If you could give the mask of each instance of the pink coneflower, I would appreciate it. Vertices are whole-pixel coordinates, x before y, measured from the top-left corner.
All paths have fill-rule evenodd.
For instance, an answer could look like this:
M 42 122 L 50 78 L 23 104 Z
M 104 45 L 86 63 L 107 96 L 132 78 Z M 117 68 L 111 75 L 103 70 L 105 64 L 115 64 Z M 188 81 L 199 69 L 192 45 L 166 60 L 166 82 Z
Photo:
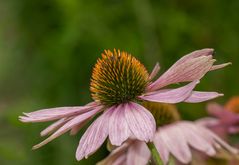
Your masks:
M 223 106 L 217 103 L 209 103 L 207 107 L 208 113 L 214 117 L 212 117 L 204 118 L 198 121 L 196 121 L 200 124 L 208 127 L 216 133 L 221 137 L 227 139 L 229 134 L 234 134 L 239 133 L 239 113 L 238 115 L 239 109 L 239 96 L 231 98 L 224 106 Z
M 184 164 L 189 164 L 192 160 L 192 149 L 194 149 L 209 156 L 215 156 L 217 152 L 217 149 L 221 149 L 224 148 L 232 154 L 237 154 L 238 150 L 230 146 L 214 133 L 208 129 L 193 122 L 185 121 L 179 121 L 172 124 L 166 125 L 158 128 L 153 141 L 162 160 L 165 165 L 169 163 L 171 155 L 177 161 Z M 97 164 L 100 165 L 146 165 L 150 160 L 150 151 L 144 141 L 130 140 L 121 146 L 112 151 L 110 155 L 105 159 Z
M 206 155 L 211 156 L 215 156 L 217 153 L 217 149 L 226 149 L 231 154 L 237 154 L 238 150 L 233 148 L 211 131 L 209 129 L 194 122 L 188 121 L 180 121 L 180 117 L 176 107 L 172 105 L 159 103 L 143 102 L 143 106 L 147 108 L 153 115 L 156 121 L 157 130 L 153 139 L 153 143 L 156 150 L 159 154 L 164 165 L 169 164 L 171 161 L 179 163 L 176 164 L 187 164 L 191 162 L 193 158 L 193 154 L 195 150 Z M 155 156 L 150 154 L 151 153 L 145 142 L 132 138 L 127 140 L 123 145 L 113 150 L 109 156 L 105 159 L 96 165 L 144 165 L 151 161 L 155 161 L 156 160 L 151 158 Z
M 151 113 L 139 103 L 143 100 L 158 102 L 172 103 L 187 102 L 200 102 L 215 98 L 222 95 L 215 92 L 203 92 L 193 91 L 194 87 L 198 84 L 200 79 L 209 71 L 221 68 L 229 64 L 213 65 L 215 61 L 212 56 L 214 49 L 202 49 L 191 53 L 183 57 L 179 60 L 167 71 L 154 82 L 152 81 L 159 69 L 159 65 L 157 64 L 150 75 L 142 64 L 135 58 L 128 53 L 114 50 L 114 52 L 107 50 L 102 54 L 102 58 L 98 59 L 93 71 L 90 88 L 92 94 L 93 102 L 85 106 L 75 107 L 64 107 L 40 110 L 35 112 L 28 113 L 24 113 L 25 116 L 20 116 L 21 122 L 43 122 L 57 120 L 57 121 L 40 133 L 43 135 L 51 134 L 48 138 L 39 144 L 33 147 L 33 149 L 39 148 L 59 136 L 68 131 L 74 134 L 87 122 L 97 114 L 103 112 L 90 126 L 83 135 L 79 143 L 76 153 L 77 160 L 81 160 L 84 156 L 86 158 L 100 147 L 107 137 L 113 145 L 119 146 L 130 137 L 143 141 L 148 142 L 152 140 L 156 129 L 155 121 Z M 165 89 L 166 86 L 181 82 L 191 82 L 186 85 L 175 89 Z

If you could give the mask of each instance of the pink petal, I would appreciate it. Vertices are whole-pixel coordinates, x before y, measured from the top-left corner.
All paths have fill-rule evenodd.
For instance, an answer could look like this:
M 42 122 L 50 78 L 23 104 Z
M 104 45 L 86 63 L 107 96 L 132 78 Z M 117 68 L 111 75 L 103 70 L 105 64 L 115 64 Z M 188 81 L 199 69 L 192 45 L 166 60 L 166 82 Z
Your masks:
M 192 103 L 197 103 L 206 101 L 219 97 L 224 95 L 222 94 L 220 94 L 216 92 L 205 92 L 193 91 L 191 95 L 185 100 L 185 102 Z
M 35 149 L 39 148 L 48 143 L 54 139 L 58 137 L 68 131 L 73 127 L 80 124 L 81 123 L 85 121 L 96 114 L 97 113 L 102 109 L 97 108 L 93 110 L 82 114 L 75 117 L 71 120 L 66 123 L 59 129 L 49 137 L 40 143 L 34 146 L 33 145 L 33 149 Z
M 86 124 L 88 120 L 87 120 L 83 122 L 78 125 L 77 125 L 73 127 L 72 128 L 70 131 L 70 135 L 76 135 L 82 127 Z M 89 120 L 90 120 L 93 118 L 91 117 Z
M 202 131 L 200 131 L 200 127 L 196 127 L 198 126 L 190 123 L 184 122 L 181 123 L 182 129 L 183 130 L 185 130 L 184 137 L 185 135 L 185 139 L 187 139 L 188 144 L 192 147 L 202 152 L 203 153 L 205 153 L 210 156 L 214 156 L 216 153 L 216 151 L 211 144 L 207 140 L 203 138 Z
M 148 164 L 148 163 L 150 159 L 151 154 L 146 144 L 146 143 L 140 141 L 136 141 L 131 145 L 130 146 L 127 153 L 127 160 L 126 164 L 129 165 L 144 165 Z
M 213 65 L 211 69 L 209 70 L 211 71 L 220 69 L 232 64 L 233 63 L 230 62 L 226 63 L 217 65 Z
M 156 132 L 155 136 L 154 141 L 155 146 L 158 151 L 158 153 L 159 153 L 162 160 L 164 164 L 167 164 L 169 160 L 169 151 L 166 145 L 166 141 L 165 143 L 163 138 L 160 138 L 162 137 L 158 134 L 161 132 Z
M 141 140 L 147 142 L 152 140 L 156 129 L 156 124 L 154 118 L 151 113 L 142 106 L 138 104 L 131 102 L 127 104 L 126 105 L 125 114 L 126 120 L 131 131 L 134 136 L 139 140 Z
M 194 51 L 184 56 L 176 62 L 177 65 L 181 64 L 191 59 L 192 59 L 203 56 L 210 56 L 214 54 L 214 49 L 210 48 L 205 48 L 203 49 Z
M 124 155 L 120 155 L 114 162 L 113 164 L 106 164 L 109 165 L 125 165 L 126 159 L 127 159 L 125 153 Z M 105 165 L 105 164 L 104 163 L 104 165 Z
M 209 105 L 208 103 L 207 109 L 208 113 L 213 116 L 218 118 L 222 121 L 221 122 L 225 124 L 226 122 L 227 126 L 229 123 L 230 125 L 235 124 L 239 122 L 239 115 L 236 114 L 230 111 L 225 109 L 220 105 L 216 103 L 210 103 Z
M 111 109 L 114 111 L 110 117 L 109 124 L 109 137 L 111 144 L 118 146 L 120 146 L 131 134 L 131 132 L 128 125 L 126 121 L 125 113 L 126 109 L 124 108 L 126 108 L 124 104 L 120 104 L 122 105 L 118 105 L 115 109 Z
M 108 110 L 101 115 L 101 116 L 96 119 L 86 131 L 82 137 L 79 143 L 76 153 L 76 158 L 78 161 L 82 159 L 83 157 L 87 158 L 90 154 L 94 153 L 103 143 L 104 142 L 108 135 L 108 122 L 110 118 L 112 112 Z
M 224 113 L 223 114 L 224 108 L 222 106 L 216 103 L 210 103 L 207 105 L 207 109 L 209 114 L 219 118 L 223 117 Z
M 216 147 L 219 148 L 223 147 L 224 148 L 229 151 L 229 152 L 233 154 L 238 154 L 238 152 L 239 154 L 238 149 L 235 148 L 230 146 L 229 144 L 224 141 L 218 136 L 214 133 L 208 129 L 200 126 L 197 127 L 201 127 L 201 132 L 203 132 L 202 136 L 203 135 L 206 138 L 211 139 L 212 144 Z
M 23 122 L 41 122 L 50 121 L 58 119 L 65 117 L 67 117 L 80 114 L 91 110 L 92 109 L 96 107 L 96 105 L 85 105 L 87 106 L 69 107 L 62 107 L 46 109 L 41 110 L 29 113 L 24 113 L 25 116 L 20 116 L 19 119 Z
M 192 122 L 181 121 L 172 124 L 161 127 L 160 128 L 157 132 L 154 139 L 154 144 L 155 144 L 165 164 L 167 164 L 169 155 L 168 152 L 169 152 L 178 160 L 182 163 L 187 164 L 192 160 L 192 155 L 189 146 L 193 147 L 193 148 L 202 152 L 203 153 L 205 153 L 210 156 L 214 156 L 216 153 L 216 149 L 219 148 L 223 148 L 227 149 L 230 153 L 234 154 L 238 154 L 238 150 L 232 147 L 226 143 L 211 131 L 208 129 Z M 161 153 L 165 152 L 165 154 Z
M 172 84 L 180 82 L 188 82 L 201 79 L 210 69 L 215 61 L 212 57 L 211 55 L 207 56 L 202 56 L 194 58 L 187 58 L 187 60 L 181 59 L 177 62 L 170 68 L 161 76 L 154 82 L 148 86 L 148 91 L 152 91 L 157 90 L 170 84 Z
M 189 97 L 191 95 L 192 91 L 199 82 L 200 81 L 196 80 L 182 87 L 174 89 L 162 90 L 161 90 L 154 92 L 151 94 L 149 93 L 148 95 L 147 93 L 143 96 L 139 96 L 140 99 L 154 102 L 169 103 L 178 103 L 183 101 Z
M 104 159 L 96 164 L 97 165 L 121 165 L 126 164 L 126 157 L 128 149 L 128 148 L 131 144 L 132 143 L 128 143 L 128 141 L 124 143 L 120 146 L 115 149 Z
M 216 126 L 220 124 L 220 120 L 215 118 L 209 117 L 205 117 L 200 119 L 199 119 L 195 121 L 195 124 L 205 127 L 211 127 Z
M 186 140 L 184 136 L 184 132 L 180 128 L 176 127 L 171 127 L 170 129 L 166 128 L 159 130 L 161 132 L 160 137 L 161 135 L 161 139 L 163 139 L 168 149 L 172 154 L 174 156 L 181 162 L 185 164 L 188 164 L 192 159 L 192 155 Z
M 152 80 L 158 73 L 160 69 L 160 66 L 158 62 L 157 62 L 154 68 L 149 77 L 149 80 Z
M 59 128 L 63 125 L 68 121 L 70 120 L 67 118 L 63 118 L 61 119 L 60 119 L 52 124 L 42 131 L 41 130 L 41 134 L 40 132 L 41 136 L 45 136 L 52 133 L 54 131 Z
M 239 133 L 239 126 L 231 126 L 232 127 L 229 127 L 228 131 L 230 132 L 228 133 L 235 134 Z

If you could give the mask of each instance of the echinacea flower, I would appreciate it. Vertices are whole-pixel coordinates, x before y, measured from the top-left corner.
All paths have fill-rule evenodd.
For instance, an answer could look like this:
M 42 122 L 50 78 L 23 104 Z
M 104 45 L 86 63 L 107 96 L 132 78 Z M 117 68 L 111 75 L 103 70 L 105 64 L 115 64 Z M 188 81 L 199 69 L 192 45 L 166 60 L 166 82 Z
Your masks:
M 58 120 L 40 133 L 43 136 L 51 134 L 49 137 L 39 144 L 34 146 L 33 149 L 36 149 L 46 144 L 69 130 L 73 134 L 77 133 L 80 128 L 98 113 L 103 112 L 88 128 L 80 140 L 76 153 L 77 160 L 81 160 L 84 156 L 86 158 L 100 147 L 107 137 L 113 145 L 119 146 L 130 137 L 134 137 L 139 140 L 148 142 L 153 139 L 156 128 L 154 119 L 151 113 L 139 103 L 143 100 L 165 103 L 194 102 L 200 102 L 215 98 L 222 95 L 216 92 L 203 92 L 193 91 L 194 87 L 199 83 L 199 81 L 208 71 L 222 68 L 230 63 L 218 65 L 213 65 L 215 61 L 212 56 L 214 49 L 202 49 L 191 53 L 185 56 L 180 59 L 160 77 L 156 81 L 152 82 L 152 80 L 156 75 L 159 70 L 159 66 L 157 63 L 150 76 L 145 68 L 136 58 L 125 52 L 115 50 L 112 52 L 107 50 L 102 54 L 102 58 L 98 59 L 93 71 L 90 87 L 91 94 L 94 101 L 86 106 L 72 107 L 65 107 L 45 109 L 29 113 L 24 113 L 24 116 L 20 116 L 21 122 L 42 122 Z M 165 89 L 166 86 L 181 82 L 190 82 L 184 86 L 173 89 Z
M 153 141 L 162 160 L 165 165 L 169 163 L 171 154 L 175 159 L 181 163 L 186 164 L 190 163 L 192 160 L 192 149 L 194 149 L 209 156 L 215 156 L 218 149 L 224 148 L 232 154 L 237 154 L 238 150 L 232 147 L 225 142 L 218 136 L 207 128 L 188 121 L 181 121 L 161 127 L 158 128 Z M 113 150 L 109 156 L 98 164 L 99 165 L 146 165 L 150 160 L 150 151 L 145 143 L 146 142 L 135 140 L 130 141 L 123 144 L 123 145 Z
M 153 117 L 160 117 L 158 121 L 165 121 L 160 124 L 164 124 L 163 126 L 159 126 L 153 139 L 153 142 L 162 160 L 164 165 L 166 165 L 173 159 L 178 162 L 183 164 L 187 164 L 191 162 L 193 158 L 193 151 L 195 150 L 200 152 L 209 156 L 215 156 L 218 149 L 223 149 L 227 150 L 231 154 L 237 154 L 238 150 L 232 147 L 225 142 L 213 132 L 207 128 L 190 121 L 178 121 L 168 124 L 164 122 L 168 119 L 162 119 L 165 117 L 169 117 L 173 113 L 166 113 L 169 111 L 164 111 L 164 112 Z M 96 165 L 146 165 L 151 159 L 151 153 L 145 142 L 133 139 L 130 139 L 121 146 L 113 150 L 108 157 L 101 161 Z M 162 110 L 158 105 L 158 111 L 161 112 Z M 151 112 L 152 106 L 150 107 L 146 106 Z M 172 112 L 176 110 L 171 108 L 169 110 Z M 155 108 L 157 105 L 153 106 L 153 112 Z M 174 118 L 172 115 L 170 119 Z
M 208 112 L 212 117 L 203 118 L 197 122 L 200 124 L 208 127 L 216 133 L 221 137 L 225 139 L 227 139 L 229 134 L 234 134 L 239 133 L 239 113 L 238 115 L 239 109 L 239 98 L 238 96 L 234 96 L 236 97 L 233 97 L 223 106 L 217 103 L 209 103 L 207 107 L 207 110 Z

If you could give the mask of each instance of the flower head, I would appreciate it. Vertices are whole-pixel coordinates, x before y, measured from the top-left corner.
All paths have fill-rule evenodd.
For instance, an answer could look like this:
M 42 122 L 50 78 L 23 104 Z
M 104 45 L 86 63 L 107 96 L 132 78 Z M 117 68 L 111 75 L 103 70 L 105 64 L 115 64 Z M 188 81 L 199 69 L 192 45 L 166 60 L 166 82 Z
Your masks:
M 175 123 L 159 127 L 155 135 L 153 142 L 157 149 L 164 164 L 168 164 L 170 160 L 170 155 L 172 155 L 175 159 L 181 163 L 186 164 L 190 163 L 192 160 L 192 149 L 194 149 L 209 156 L 215 156 L 217 152 L 217 149 L 221 149 L 223 148 L 232 154 L 237 154 L 238 150 L 230 146 L 210 130 L 193 122 L 185 121 L 180 121 Z M 130 140 L 114 150 L 113 150 L 109 156 L 98 164 L 99 165 L 125 164 L 128 165 L 138 165 L 140 162 L 140 165 L 146 165 L 150 160 L 150 152 L 145 142 L 134 140 Z
M 90 126 L 83 135 L 79 143 L 76 154 L 76 158 L 80 160 L 84 157 L 86 158 L 100 147 L 108 136 L 110 141 L 114 145 L 118 146 L 128 139 L 132 137 L 139 140 L 147 142 L 152 141 L 156 130 L 156 123 L 153 115 L 140 103 L 143 101 L 166 103 L 190 102 L 194 103 L 209 100 L 222 95 L 216 92 L 199 92 L 193 90 L 203 76 L 209 71 L 221 68 L 229 64 L 213 65 L 215 61 L 212 57 L 213 49 L 204 49 L 190 53 L 179 60 L 167 71 L 155 81 L 152 82 L 160 68 L 157 63 L 151 74 L 149 74 L 143 65 L 135 58 L 129 54 L 121 51 L 105 51 L 94 67 L 90 86 L 93 102 L 84 106 L 76 107 L 64 107 L 40 110 L 35 112 L 28 113 L 24 113 L 24 116 L 20 116 L 21 122 L 41 122 L 58 120 L 40 133 L 43 136 L 51 134 L 48 138 L 39 144 L 33 147 L 35 149 L 41 147 L 57 137 L 68 131 L 74 134 L 87 122 L 100 112 L 102 113 Z M 165 89 L 166 86 L 180 82 L 190 82 L 184 86 L 173 89 Z
M 92 76 L 90 89 L 92 94 L 92 98 L 97 102 L 99 102 L 105 105 L 113 105 L 137 100 L 137 97 L 145 92 L 145 89 L 149 81 L 149 75 L 146 69 L 136 58 L 125 52 L 116 51 L 112 52 L 108 50 L 109 51 L 105 51 L 105 54 L 102 54 L 102 58 L 98 60 L 94 67 Z
M 225 109 L 229 110 L 230 111 L 236 113 L 234 114 L 239 114 L 239 96 L 235 96 L 231 98 L 225 105 Z
M 208 127 L 222 137 L 226 139 L 228 135 L 228 134 L 232 134 L 239 133 L 239 113 L 238 115 L 239 109 L 239 96 L 231 98 L 224 106 L 223 106 L 217 103 L 209 103 L 207 107 L 208 113 L 214 117 L 203 118 L 197 122 L 201 124 L 202 125 L 204 125 Z
M 165 165 L 169 163 L 172 155 L 179 163 L 187 164 L 191 162 L 193 158 L 193 150 L 198 151 L 208 156 L 215 156 L 217 153 L 217 149 L 222 149 L 226 150 L 231 154 L 237 154 L 238 150 L 232 147 L 225 142 L 214 133 L 207 128 L 201 125 L 196 122 L 184 121 L 180 121 L 180 117 L 177 108 L 173 105 L 169 104 L 155 103 L 146 102 L 142 104 L 153 114 L 157 124 L 157 130 L 153 139 L 153 142 L 162 160 Z M 145 142 L 135 139 L 131 139 L 127 140 L 123 145 L 114 149 L 107 158 L 97 164 L 98 165 L 124 164 L 127 165 L 145 165 L 151 161 L 151 155 L 150 151 Z

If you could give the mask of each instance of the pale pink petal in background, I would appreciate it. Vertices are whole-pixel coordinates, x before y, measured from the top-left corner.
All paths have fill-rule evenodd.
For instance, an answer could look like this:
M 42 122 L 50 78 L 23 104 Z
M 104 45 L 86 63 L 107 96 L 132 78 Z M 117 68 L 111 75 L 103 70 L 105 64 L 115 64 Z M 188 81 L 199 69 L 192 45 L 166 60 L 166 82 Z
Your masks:
M 169 130 L 166 125 L 166 127 L 160 130 L 159 128 L 159 136 L 161 136 L 161 139 L 165 139 L 163 141 L 167 147 L 168 150 L 181 162 L 187 164 L 191 161 L 192 157 L 192 155 L 186 140 L 185 141 L 184 134 L 185 132 L 181 130 L 181 128 L 176 126 L 174 127 L 172 126 Z M 155 141 L 157 140 L 156 138 Z
M 146 143 L 145 143 L 141 141 L 135 141 L 129 148 L 128 150 L 126 164 L 129 165 L 145 165 L 149 162 L 151 155 L 150 151 L 147 146 Z
M 164 164 L 168 164 L 169 156 L 168 152 L 172 154 L 179 162 L 186 164 L 191 162 L 192 160 L 191 150 L 188 148 L 191 147 L 209 156 L 213 156 L 216 154 L 216 150 L 220 148 L 221 149 L 225 149 L 231 154 L 238 154 L 238 150 L 232 147 L 224 141 L 214 133 L 207 128 L 192 122 L 186 121 L 180 121 L 175 123 L 161 127 L 158 130 L 156 134 L 154 139 L 154 143 L 159 152 L 162 157 Z

